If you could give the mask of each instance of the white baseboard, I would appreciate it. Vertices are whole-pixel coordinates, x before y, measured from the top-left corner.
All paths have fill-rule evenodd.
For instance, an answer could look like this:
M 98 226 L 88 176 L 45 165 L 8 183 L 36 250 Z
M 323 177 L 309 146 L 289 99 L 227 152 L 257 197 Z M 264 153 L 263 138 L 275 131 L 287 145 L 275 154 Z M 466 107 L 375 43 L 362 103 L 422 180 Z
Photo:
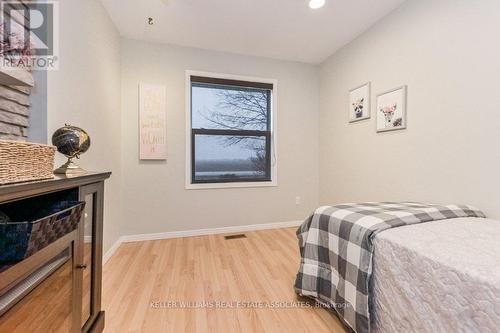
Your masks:
M 111 247 L 103 256 L 102 261 L 103 267 L 109 259 L 110 259 L 120 246 L 122 242 L 121 237 L 118 238 L 118 239 Z
M 237 226 L 214 228 L 179 231 L 146 234 L 126 235 L 121 237 L 122 242 L 133 242 L 177 238 L 199 236 L 219 234 L 223 234 L 240 232 L 273 229 L 285 228 L 298 226 L 304 221 L 293 221 L 289 222 L 284 222 L 264 224 L 258 224 L 241 226 Z
M 105 254 L 103 257 L 103 264 L 105 264 L 113 255 L 122 243 L 146 241 L 167 239 L 176 238 L 199 236 L 221 234 L 225 234 L 242 232 L 284 228 L 297 227 L 304 222 L 303 221 L 295 221 L 272 223 L 225 227 L 201 229 L 155 233 L 145 234 L 127 235 L 121 236 Z

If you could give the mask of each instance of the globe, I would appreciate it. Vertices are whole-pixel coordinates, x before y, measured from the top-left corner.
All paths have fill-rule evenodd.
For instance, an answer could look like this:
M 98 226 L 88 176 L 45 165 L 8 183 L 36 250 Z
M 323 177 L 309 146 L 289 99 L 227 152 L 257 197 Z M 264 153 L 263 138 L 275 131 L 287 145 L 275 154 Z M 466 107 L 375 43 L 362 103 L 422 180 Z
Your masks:
M 85 153 L 89 148 L 91 143 L 89 135 L 81 128 L 69 125 L 65 125 L 65 126 L 55 131 L 52 137 L 52 143 L 57 149 L 60 153 L 71 159 L 75 157 L 78 158 L 80 154 Z

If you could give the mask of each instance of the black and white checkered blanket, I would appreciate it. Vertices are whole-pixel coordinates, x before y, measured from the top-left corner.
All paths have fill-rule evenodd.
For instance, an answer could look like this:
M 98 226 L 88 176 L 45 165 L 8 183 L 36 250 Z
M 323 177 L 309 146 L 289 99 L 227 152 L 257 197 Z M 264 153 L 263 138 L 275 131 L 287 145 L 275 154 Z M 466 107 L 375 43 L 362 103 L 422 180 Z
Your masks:
M 370 297 L 369 283 L 372 270 L 373 238 L 377 233 L 390 228 L 425 222 L 461 217 L 486 217 L 482 212 L 465 205 L 438 205 L 407 202 L 397 203 L 390 202 L 378 203 L 369 203 L 347 204 L 320 207 L 297 230 L 301 256 L 301 263 L 294 288 L 298 294 L 310 297 L 336 310 L 339 315 L 356 333 L 370 332 L 369 295 Z

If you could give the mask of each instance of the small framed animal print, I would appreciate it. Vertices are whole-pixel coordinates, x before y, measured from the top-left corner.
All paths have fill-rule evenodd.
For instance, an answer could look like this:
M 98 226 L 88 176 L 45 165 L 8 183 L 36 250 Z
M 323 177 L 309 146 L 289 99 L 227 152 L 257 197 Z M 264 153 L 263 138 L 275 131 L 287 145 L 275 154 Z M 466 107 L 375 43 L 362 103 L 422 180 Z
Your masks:
M 360 86 L 349 91 L 349 122 L 354 122 L 370 118 L 370 81 Z
M 405 129 L 407 126 L 407 106 L 406 102 L 407 94 L 407 86 L 402 86 L 377 95 L 376 108 L 377 132 L 381 132 Z

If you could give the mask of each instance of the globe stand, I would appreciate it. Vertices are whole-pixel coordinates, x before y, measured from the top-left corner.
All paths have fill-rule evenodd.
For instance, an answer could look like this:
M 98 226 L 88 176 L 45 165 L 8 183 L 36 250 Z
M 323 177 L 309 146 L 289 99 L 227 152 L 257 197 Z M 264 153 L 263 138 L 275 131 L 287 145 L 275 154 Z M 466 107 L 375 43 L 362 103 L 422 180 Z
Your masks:
M 72 162 L 71 158 L 68 158 L 68 161 L 60 167 L 54 171 L 55 174 L 74 175 L 87 173 L 87 171 L 86 171 L 77 165 L 73 162 Z

